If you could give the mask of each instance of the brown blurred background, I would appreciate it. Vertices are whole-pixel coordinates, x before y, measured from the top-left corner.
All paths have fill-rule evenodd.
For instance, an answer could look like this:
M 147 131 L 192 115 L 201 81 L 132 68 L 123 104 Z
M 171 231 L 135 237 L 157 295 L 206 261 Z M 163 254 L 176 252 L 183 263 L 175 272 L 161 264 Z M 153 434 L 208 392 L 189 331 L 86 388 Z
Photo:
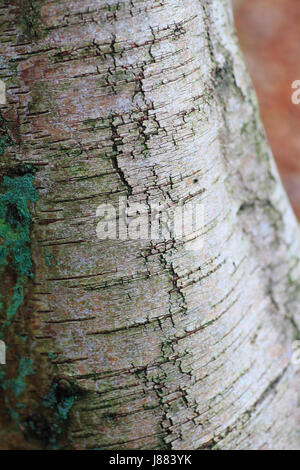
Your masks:
M 260 104 L 261 114 L 271 146 L 285 186 L 297 215 L 300 220 L 300 106 L 292 103 L 291 98 L 293 91 L 291 85 L 296 80 L 300 80 L 300 0 L 233 0 L 238 33 L 250 74 L 257 93 Z

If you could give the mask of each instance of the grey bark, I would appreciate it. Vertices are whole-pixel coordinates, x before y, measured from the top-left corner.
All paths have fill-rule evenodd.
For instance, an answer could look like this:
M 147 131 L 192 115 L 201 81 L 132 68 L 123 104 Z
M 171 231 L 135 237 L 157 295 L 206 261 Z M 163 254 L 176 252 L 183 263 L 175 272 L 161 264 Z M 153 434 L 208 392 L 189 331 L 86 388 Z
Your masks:
M 8 105 L 1 108 L 14 144 L 6 149 L 2 162 L 3 175 L 13 162 L 25 161 L 38 168 L 35 179 L 40 196 L 34 208 L 32 242 L 35 278 L 26 298 L 33 326 L 28 333 L 43 396 L 50 390 L 52 377 L 66 376 L 80 391 L 69 414 L 62 445 L 82 449 L 299 449 L 299 369 L 291 362 L 293 340 L 299 338 L 299 230 L 278 175 L 259 117 L 257 102 L 235 37 L 231 7 L 226 0 L 106 0 L 25 2 L 24 12 L 18 2 L 2 2 L 1 59 L 0 77 L 7 83 Z M 120 196 L 127 196 L 130 202 L 161 202 L 171 207 L 191 200 L 204 206 L 205 227 L 197 237 L 204 247 L 196 252 L 181 242 L 99 241 L 96 235 L 96 208 L 102 203 L 117 203 Z M 35 375 L 25 379 L 35 398 L 30 404 L 32 413 L 37 407 Z

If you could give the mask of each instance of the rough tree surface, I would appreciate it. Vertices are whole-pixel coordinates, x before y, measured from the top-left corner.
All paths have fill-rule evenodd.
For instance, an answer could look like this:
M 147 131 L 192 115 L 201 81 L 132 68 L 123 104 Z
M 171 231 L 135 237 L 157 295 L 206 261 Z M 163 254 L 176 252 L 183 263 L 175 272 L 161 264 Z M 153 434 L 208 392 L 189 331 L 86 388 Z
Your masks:
M 0 77 L 7 85 L 7 105 L 1 107 L 0 138 L 1 192 L 0 196 L 1 334 L 7 345 L 7 366 L 0 366 L 1 405 L 0 422 L 0 448 L 159 449 L 299 449 L 298 367 L 291 363 L 292 342 L 300 337 L 300 248 L 298 226 L 281 185 L 258 115 L 257 103 L 235 38 L 231 8 L 226 0 L 1 0 L 1 48 Z M 163 202 L 172 207 L 192 200 L 205 206 L 205 228 L 193 242 L 99 241 L 96 235 L 96 207 L 106 202 L 117 204 L 120 196 L 128 196 L 130 202 Z M 203 242 L 203 250 L 191 250 L 190 243 Z

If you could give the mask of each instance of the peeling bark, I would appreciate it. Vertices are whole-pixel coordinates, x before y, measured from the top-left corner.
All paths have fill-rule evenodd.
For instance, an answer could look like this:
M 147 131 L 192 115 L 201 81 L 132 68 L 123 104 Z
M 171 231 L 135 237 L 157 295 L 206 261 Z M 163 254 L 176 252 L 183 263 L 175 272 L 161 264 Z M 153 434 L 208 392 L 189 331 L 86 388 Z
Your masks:
M 31 248 L 35 279 L 28 279 L 24 300 L 11 324 L 3 329 L 8 350 L 1 394 L 1 444 L 2 448 L 155 449 L 299 449 L 298 369 L 290 361 L 293 339 L 300 339 L 300 275 L 298 226 L 284 192 L 259 119 L 257 103 L 235 37 L 231 10 L 226 0 L 83 0 L 1 1 L 1 59 L 0 78 L 7 83 L 7 105 L 0 108 L 7 135 L 0 161 L 1 174 L 16 178 L 21 164 L 35 168 L 35 186 L 40 198 L 31 206 L 32 218 Z M 138 241 L 98 241 L 96 234 L 96 208 L 103 203 L 117 204 L 120 195 L 144 204 L 161 202 L 171 207 L 189 199 L 205 206 L 205 228 L 198 238 L 204 243 L 202 251 L 191 251 L 186 244 L 171 240 L 165 243 Z M 1 296 L 9 303 L 16 275 L 13 264 L 2 270 Z M 4 308 L 0 317 L 5 322 Z

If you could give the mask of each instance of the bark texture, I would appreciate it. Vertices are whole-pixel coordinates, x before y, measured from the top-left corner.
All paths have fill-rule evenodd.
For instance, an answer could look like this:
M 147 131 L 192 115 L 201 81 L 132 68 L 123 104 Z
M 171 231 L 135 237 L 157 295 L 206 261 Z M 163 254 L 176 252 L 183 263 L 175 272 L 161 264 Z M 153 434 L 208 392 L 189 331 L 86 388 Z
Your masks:
M 23 232 L 22 245 L 11 243 L 6 251 L 1 272 L 2 328 L 7 346 L 7 366 L 1 369 L 1 444 L 2 448 L 155 449 L 299 449 L 299 372 L 290 360 L 293 339 L 300 339 L 300 254 L 298 226 L 281 185 L 258 115 L 257 103 L 235 38 L 231 8 L 226 0 L 11 0 L 1 0 L 1 51 L 0 76 L 7 84 L 7 106 L 1 107 L 2 224 L 13 240 Z M 192 200 L 205 206 L 205 228 L 192 242 L 99 241 L 96 236 L 96 207 L 105 202 L 116 204 L 122 194 L 132 202 L 164 202 L 171 207 Z M 32 214 L 31 252 L 34 275 L 32 280 L 28 236 L 28 203 Z M 27 271 L 21 271 L 20 252 L 27 254 Z M 191 251 L 189 244 L 200 239 L 204 249 Z M 15 208 L 8 205 L 13 197 Z

